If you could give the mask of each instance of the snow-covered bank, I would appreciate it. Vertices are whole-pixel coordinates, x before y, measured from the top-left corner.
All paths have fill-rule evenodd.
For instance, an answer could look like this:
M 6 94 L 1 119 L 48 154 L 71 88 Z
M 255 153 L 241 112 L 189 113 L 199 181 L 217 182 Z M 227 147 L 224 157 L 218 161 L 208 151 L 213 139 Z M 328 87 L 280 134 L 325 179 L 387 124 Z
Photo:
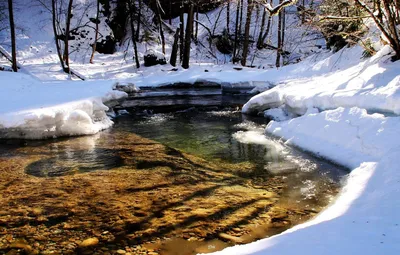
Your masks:
M 303 116 L 286 122 L 272 122 L 267 128 L 268 132 L 286 139 L 291 143 L 328 158 L 349 166 L 353 169 L 342 191 L 334 204 L 310 222 L 297 226 L 279 235 L 246 245 L 232 247 L 216 253 L 217 255 L 232 254 L 294 254 L 300 252 L 315 254 L 400 254 L 400 205 L 397 201 L 400 194 L 400 169 L 398 164 L 400 153 L 400 141 L 397 137 L 400 126 L 400 117 L 385 117 L 379 114 L 367 114 L 365 110 L 354 108 L 348 109 L 340 108 L 335 110 Z
M 359 63 L 353 63 L 360 59 L 355 49 L 349 49 L 353 54 L 345 60 L 336 59 L 336 70 L 329 71 L 325 68 L 332 68 L 332 59 L 338 58 L 337 54 L 309 66 L 305 63 L 281 69 L 270 78 L 281 80 L 294 70 L 305 70 L 298 73 L 299 80 L 288 80 L 283 84 L 256 96 L 249 101 L 244 108 L 243 112 L 262 111 L 270 107 L 282 106 L 303 116 L 281 122 L 271 121 L 265 131 L 295 145 L 321 156 L 352 168 L 343 189 L 334 203 L 314 219 L 291 229 L 281 234 L 246 245 L 231 247 L 215 253 L 219 255 L 234 254 L 318 254 L 400 254 L 400 204 L 398 200 L 400 193 L 400 168 L 399 164 L 400 148 L 399 132 L 400 128 L 400 105 L 399 62 L 392 63 L 388 61 L 388 48 L 385 48 L 374 57 Z M 392 114 L 370 113 L 375 111 L 388 112 Z M 282 111 L 271 111 L 272 116 L 276 112 L 280 115 Z M 309 72 L 310 68 L 320 74 Z
M 344 49 L 340 52 L 320 61 L 313 61 L 309 59 L 298 65 L 289 66 L 283 69 L 278 73 L 274 75 L 273 79 L 278 81 L 283 84 L 274 88 L 251 99 L 243 108 L 243 112 L 248 113 L 259 111 L 280 106 L 284 104 L 289 107 L 294 112 L 301 115 L 305 113 L 308 109 L 314 107 L 321 110 L 330 109 L 334 109 L 338 107 L 351 107 L 355 106 L 375 111 L 395 113 L 400 115 L 400 76 L 398 71 L 400 67 L 400 63 L 391 63 L 388 54 L 391 52 L 389 46 L 386 46 L 373 57 L 365 60 L 361 60 L 362 50 L 358 47 Z M 297 77 L 293 74 L 297 72 Z
M 5 72 L 0 72 L 0 99 L 1 103 L 0 112 L 0 138 L 17 138 L 38 139 L 64 136 L 93 134 L 110 127 L 113 122 L 105 115 L 108 108 L 103 103 L 108 101 L 125 97 L 126 93 L 118 91 L 112 91 L 112 81 L 72 82 L 65 81 L 61 82 L 43 83 L 25 74 Z

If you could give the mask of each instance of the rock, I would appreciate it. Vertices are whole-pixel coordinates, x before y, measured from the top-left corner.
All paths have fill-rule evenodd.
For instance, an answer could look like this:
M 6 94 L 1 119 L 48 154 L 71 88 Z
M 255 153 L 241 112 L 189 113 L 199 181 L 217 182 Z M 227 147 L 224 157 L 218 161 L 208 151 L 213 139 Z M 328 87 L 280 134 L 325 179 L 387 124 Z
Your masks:
M 95 237 L 91 238 L 86 239 L 79 244 L 80 249 L 81 248 L 85 248 L 94 246 L 98 244 L 99 243 L 99 239 Z
M 21 240 L 17 240 L 12 243 L 11 242 L 10 248 L 21 249 L 22 249 L 26 252 L 28 252 L 32 251 L 32 247 L 29 245 L 28 244 L 24 239 L 19 239 Z
M 222 240 L 223 239 L 227 241 L 230 241 L 236 243 L 243 243 L 243 240 L 239 237 L 234 236 L 224 233 L 220 233 L 219 236 Z
M 111 36 L 107 35 L 105 39 L 101 40 L 101 41 L 96 43 L 96 51 L 103 54 L 113 54 L 115 51 L 116 39 Z
M 149 50 L 145 52 L 144 59 L 144 66 L 147 67 L 154 66 L 160 64 L 160 65 L 164 65 L 167 63 L 166 60 L 166 59 L 163 53 L 155 51 L 156 50 Z
M 117 249 L 117 254 L 126 254 L 126 251 L 124 250 L 119 249 L 118 251 Z
M 112 89 L 115 90 L 122 91 L 128 93 L 136 93 L 140 91 L 140 89 L 134 84 L 133 83 L 121 84 L 118 82 L 117 82 L 113 85 Z
M 233 50 L 233 46 L 228 34 L 226 30 L 225 29 L 221 35 L 217 35 L 216 42 L 216 46 L 218 50 L 219 51 L 224 54 L 232 54 Z

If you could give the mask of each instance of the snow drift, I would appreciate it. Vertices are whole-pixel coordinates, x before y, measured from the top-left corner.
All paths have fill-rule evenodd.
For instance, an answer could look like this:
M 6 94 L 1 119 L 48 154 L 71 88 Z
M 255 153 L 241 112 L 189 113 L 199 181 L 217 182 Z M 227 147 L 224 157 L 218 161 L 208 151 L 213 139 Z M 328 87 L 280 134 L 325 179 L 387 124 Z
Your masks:
M 243 108 L 243 112 L 247 113 L 263 111 L 273 107 L 281 107 L 274 110 L 269 110 L 266 114 L 280 121 L 271 121 L 266 128 L 266 132 L 313 153 L 346 166 L 352 169 L 340 194 L 333 204 L 314 219 L 275 236 L 245 245 L 231 247 L 213 254 L 223 255 L 228 254 L 284 254 L 306 253 L 315 254 L 400 254 L 400 205 L 397 201 L 400 194 L 400 169 L 399 165 L 400 143 L 398 136 L 400 128 L 400 76 L 398 72 L 400 63 L 388 61 L 390 51 L 387 46 L 371 59 L 360 61 L 361 51 L 358 47 L 344 50 L 327 58 L 317 61 L 309 59 L 305 62 L 276 71 L 263 74 L 267 80 L 272 80 L 280 84 L 274 88 L 252 98 Z M 288 114 L 283 114 L 283 108 L 300 117 L 287 120 Z
M 27 75 L 18 73 L 0 72 L 0 99 L 1 103 L 0 116 L 0 138 L 12 138 L 39 139 L 56 137 L 94 134 L 102 130 L 110 127 L 113 123 L 106 114 L 108 108 L 103 102 L 119 99 L 128 95 L 124 92 L 116 91 L 112 91 L 112 82 L 74 82 L 70 81 L 47 83 L 43 83 L 36 80 Z

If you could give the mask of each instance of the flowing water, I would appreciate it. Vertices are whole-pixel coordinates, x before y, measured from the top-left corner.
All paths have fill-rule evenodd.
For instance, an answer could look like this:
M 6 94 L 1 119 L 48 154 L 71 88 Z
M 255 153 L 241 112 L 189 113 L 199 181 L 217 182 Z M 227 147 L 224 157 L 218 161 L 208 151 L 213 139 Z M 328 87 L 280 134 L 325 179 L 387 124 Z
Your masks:
M 281 232 L 313 217 L 332 201 L 340 188 L 340 180 L 347 172 L 343 169 L 288 146 L 264 134 L 265 120 L 246 117 L 235 111 L 217 111 L 199 112 L 191 110 L 169 114 L 123 115 L 115 119 L 115 127 L 93 136 L 45 141 L 1 141 L 0 149 L 0 254 L 15 251 L 30 253 L 91 253 L 102 254 L 126 251 L 135 254 L 191 254 L 216 251 L 233 244 L 246 243 Z

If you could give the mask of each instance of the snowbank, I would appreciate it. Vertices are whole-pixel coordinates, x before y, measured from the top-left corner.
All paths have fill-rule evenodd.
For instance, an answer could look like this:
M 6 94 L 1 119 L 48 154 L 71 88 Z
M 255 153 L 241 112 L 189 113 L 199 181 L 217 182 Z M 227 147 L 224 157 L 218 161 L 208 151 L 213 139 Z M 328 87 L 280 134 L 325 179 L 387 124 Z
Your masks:
M 399 132 L 400 128 L 400 102 L 399 63 L 386 62 L 388 49 L 384 48 L 376 57 L 359 63 L 353 63 L 358 59 L 354 49 L 347 50 L 353 54 L 347 61 L 339 61 L 336 70 L 324 71 L 324 63 L 330 62 L 337 54 L 310 67 L 316 72 L 298 72 L 299 81 L 291 80 L 251 99 L 244 108 L 243 112 L 261 111 L 271 107 L 284 106 L 304 115 L 290 120 L 279 122 L 273 121 L 267 126 L 266 131 L 295 145 L 351 168 L 352 170 L 337 200 L 328 208 L 311 221 L 297 226 L 281 234 L 246 245 L 231 247 L 213 254 L 223 255 L 228 254 L 294 254 L 298 253 L 317 254 L 400 254 L 400 204 L 398 200 L 400 193 L 400 168 L 399 164 L 400 148 Z M 281 79 L 294 70 L 311 70 L 305 62 L 294 67 L 283 69 L 276 79 Z M 283 115 L 278 109 L 267 114 L 279 116 Z M 393 114 L 371 113 L 375 111 L 389 112 Z M 320 112 L 313 107 L 319 108 Z
M 0 72 L 0 99 L 1 103 L 0 114 L 0 138 L 15 138 L 38 139 L 64 136 L 93 134 L 110 127 L 113 123 L 106 115 L 108 107 L 103 104 L 105 102 L 119 99 L 126 96 L 126 93 L 118 91 L 112 91 L 112 82 L 108 81 L 94 82 L 76 82 L 68 81 L 49 83 L 42 83 L 25 74 L 6 72 Z
M 291 108 L 293 112 L 301 115 L 305 113 L 308 108 L 314 107 L 321 110 L 332 109 L 339 107 L 351 107 L 355 106 L 375 111 L 395 113 L 400 115 L 400 75 L 398 72 L 400 63 L 389 63 L 388 53 L 390 53 L 390 48 L 387 46 L 371 59 L 365 60 L 360 62 L 361 50 L 357 47 L 349 49 L 347 47 L 340 52 L 322 61 L 311 63 L 309 60 L 299 65 L 290 66 L 282 69 L 277 79 L 283 84 L 256 96 L 249 101 L 243 108 L 243 112 L 250 113 L 265 110 L 271 108 L 278 107 L 284 104 Z M 329 72 L 328 66 L 335 68 L 335 64 L 338 70 Z M 298 71 L 297 77 L 290 75 L 294 71 Z M 351 66 L 345 66 L 355 61 L 359 62 Z M 307 69 L 307 62 L 311 66 Z M 287 71 L 289 75 L 285 75 Z

